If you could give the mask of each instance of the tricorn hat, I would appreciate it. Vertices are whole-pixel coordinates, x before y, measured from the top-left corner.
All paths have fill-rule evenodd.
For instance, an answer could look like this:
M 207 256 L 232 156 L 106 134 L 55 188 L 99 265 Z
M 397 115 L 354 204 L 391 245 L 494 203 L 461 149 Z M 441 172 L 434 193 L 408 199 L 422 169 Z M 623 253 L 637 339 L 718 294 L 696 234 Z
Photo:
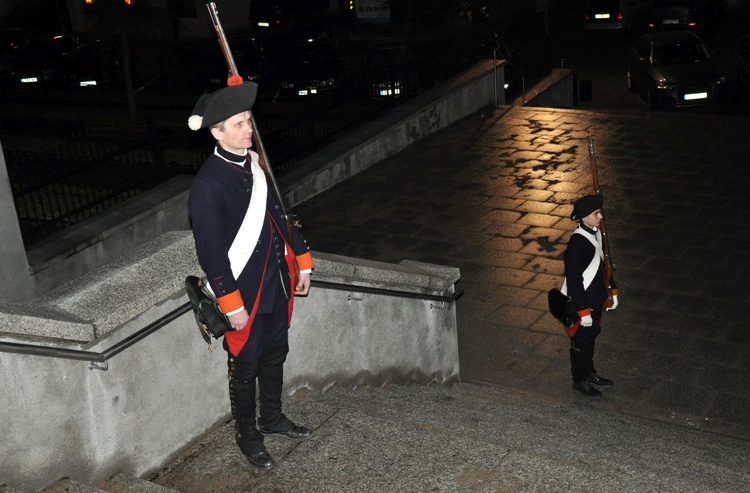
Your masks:
M 602 209 L 603 205 L 603 195 L 597 193 L 593 193 L 582 197 L 574 203 L 573 211 L 570 217 L 573 221 L 578 221 L 589 215 L 598 209 Z
M 209 94 L 204 94 L 198 101 L 188 121 L 189 128 L 195 130 L 211 127 L 237 114 L 251 109 L 256 98 L 258 86 L 253 82 L 246 82 L 241 84 L 228 86 Z

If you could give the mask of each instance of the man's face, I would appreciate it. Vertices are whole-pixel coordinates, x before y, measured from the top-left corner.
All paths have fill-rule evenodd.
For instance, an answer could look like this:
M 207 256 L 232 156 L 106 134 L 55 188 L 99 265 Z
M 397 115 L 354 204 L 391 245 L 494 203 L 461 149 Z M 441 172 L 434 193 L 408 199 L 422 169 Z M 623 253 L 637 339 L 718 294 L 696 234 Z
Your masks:
M 212 134 L 219 144 L 225 149 L 236 154 L 243 155 L 246 149 L 252 147 L 252 141 L 253 129 L 251 121 L 251 116 L 249 111 L 245 111 L 237 114 L 224 121 L 219 127 L 211 128 Z
M 600 223 L 603 218 L 603 215 L 601 209 L 597 209 L 587 216 L 582 219 L 584 225 L 591 229 L 598 228 Z

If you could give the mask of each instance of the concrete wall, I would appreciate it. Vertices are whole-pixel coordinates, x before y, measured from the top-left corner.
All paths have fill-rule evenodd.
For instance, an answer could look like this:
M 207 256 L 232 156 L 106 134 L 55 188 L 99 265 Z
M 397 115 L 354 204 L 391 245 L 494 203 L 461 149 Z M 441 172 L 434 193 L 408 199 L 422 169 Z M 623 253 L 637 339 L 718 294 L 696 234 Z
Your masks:
M 171 180 L 87 221 L 79 223 L 33 246 L 27 253 L 34 285 L 35 296 L 41 296 L 63 283 L 105 264 L 114 258 L 168 231 L 190 229 L 187 213 L 187 194 L 193 177 L 182 175 Z
M 279 185 L 289 206 L 294 206 L 324 191 L 382 160 L 401 151 L 418 140 L 436 132 L 484 107 L 505 104 L 504 81 L 505 60 L 487 60 L 477 64 L 454 78 L 422 94 L 369 125 L 343 138 L 307 159 L 292 172 L 279 179 Z
M 460 275 L 459 269 L 406 260 L 394 265 L 315 252 L 314 256 L 316 263 L 313 279 L 351 285 L 351 290 L 328 289 L 316 285 L 308 297 L 295 300 L 295 325 L 302 329 L 290 332 L 290 348 L 305 348 L 305 353 L 314 357 L 289 358 L 286 365 L 285 387 L 290 393 L 302 387 L 325 391 L 334 384 L 347 387 L 363 384 L 379 386 L 385 383 L 430 382 L 448 383 L 459 380 L 459 368 L 455 303 L 445 303 L 357 291 L 357 284 L 427 294 L 453 294 Z
M 209 352 L 189 312 L 109 360 L 106 371 L 88 368 L 87 362 L 0 351 L 0 373 L 13 378 L 0 378 L 0 393 L 5 399 L 0 411 L 3 459 L 0 463 L 0 482 L 27 491 L 38 490 L 65 476 L 93 485 L 117 472 L 140 476 L 156 470 L 212 427 L 230 418 L 226 385 L 226 354 L 219 346 Z M 459 370 L 455 304 L 377 294 L 363 294 L 356 285 L 427 294 L 452 294 L 459 275 L 458 269 L 409 261 L 395 265 L 312 252 L 317 262 L 313 280 L 350 284 L 351 291 L 331 290 L 316 285 L 308 297 L 297 299 L 290 335 L 290 354 L 285 369 L 285 394 L 301 388 L 323 391 L 334 385 L 352 388 L 362 383 L 381 385 L 387 382 L 457 382 Z M 170 232 L 29 304 L 0 301 L 0 343 L 22 343 L 101 352 L 187 302 L 182 283 L 186 275 L 200 273 L 190 232 Z
M 577 84 L 578 80 L 574 73 L 568 69 L 553 69 L 550 74 L 537 84 L 533 90 L 526 94 L 526 106 L 560 108 L 572 108 L 578 106 L 578 89 Z
M 0 284 L 0 299 L 20 300 L 31 299 L 34 294 L 34 288 L 25 251 L 18 220 L 17 212 L 8 176 L 6 165 L 0 142 L 0 233 L 0 251 L 2 251 L 2 261 L 0 261 L 0 278 L 6 280 Z
M 0 482 L 25 491 L 37 491 L 63 477 L 69 477 L 93 484 L 119 471 L 137 474 L 156 467 L 217 423 L 229 418 L 226 384 L 220 376 L 226 375 L 226 364 L 220 351 L 208 352 L 190 316 L 185 316 L 108 362 L 108 371 L 90 370 L 86 362 L 4 353 L 0 353 L 0 372 L 14 377 L 0 379 L 0 391 L 7 402 L 0 411 L 0 433 L 3 437 L 3 459 L 0 465 Z M 123 335 L 141 326 L 183 303 L 182 296 L 164 301 L 122 328 Z M 113 335 L 94 344 L 90 349 L 99 352 L 118 338 Z

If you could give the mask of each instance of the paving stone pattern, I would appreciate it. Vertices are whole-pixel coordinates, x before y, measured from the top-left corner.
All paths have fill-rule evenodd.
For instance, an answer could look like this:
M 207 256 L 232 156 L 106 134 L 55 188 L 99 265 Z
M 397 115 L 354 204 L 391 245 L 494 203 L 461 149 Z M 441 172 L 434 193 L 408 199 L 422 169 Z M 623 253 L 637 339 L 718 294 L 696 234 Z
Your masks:
M 673 113 L 623 114 L 508 106 L 481 111 L 297 207 L 307 240 L 314 250 L 388 262 L 410 259 L 459 267 L 465 294 L 457 303 L 462 381 L 489 384 L 541 395 L 558 401 L 585 405 L 745 439 L 750 438 L 750 331 L 745 317 L 750 300 L 750 179 L 748 175 L 750 148 L 750 123 L 743 117 Z M 574 393 L 570 386 L 568 338 L 546 310 L 546 291 L 562 283 L 563 253 L 574 224 L 569 218 L 574 199 L 593 190 L 587 135 L 593 135 L 613 259 L 619 265 L 615 275 L 621 294 L 619 309 L 606 315 L 595 358 L 599 372 L 617 382 L 596 402 Z

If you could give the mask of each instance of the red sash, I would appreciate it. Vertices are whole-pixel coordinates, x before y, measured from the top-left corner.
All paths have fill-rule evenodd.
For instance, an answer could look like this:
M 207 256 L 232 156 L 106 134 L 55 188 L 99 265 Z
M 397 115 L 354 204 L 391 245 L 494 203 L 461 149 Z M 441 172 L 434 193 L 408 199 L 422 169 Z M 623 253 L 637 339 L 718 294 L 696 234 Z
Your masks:
M 273 245 L 273 235 L 271 235 L 270 243 L 268 249 L 268 254 L 265 260 L 264 267 L 259 286 L 252 310 L 249 313 L 249 318 L 246 326 L 239 330 L 226 332 L 225 337 L 230 353 L 236 357 L 241 352 L 248 340 L 252 329 L 252 325 L 257 312 L 262 292 L 262 288 L 269 259 Z M 294 291 L 298 281 L 298 274 L 296 268 L 296 256 L 291 247 L 279 230 L 279 232 L 279 233 L 285 245 L 285 258 L 290 274 L 290 290 L 288 302 L 288 310 L 287 329 L 291 322 L 294 300 Z M 278 226 L 272 216 L 267 212 L 271 225 L 278 230 Z

